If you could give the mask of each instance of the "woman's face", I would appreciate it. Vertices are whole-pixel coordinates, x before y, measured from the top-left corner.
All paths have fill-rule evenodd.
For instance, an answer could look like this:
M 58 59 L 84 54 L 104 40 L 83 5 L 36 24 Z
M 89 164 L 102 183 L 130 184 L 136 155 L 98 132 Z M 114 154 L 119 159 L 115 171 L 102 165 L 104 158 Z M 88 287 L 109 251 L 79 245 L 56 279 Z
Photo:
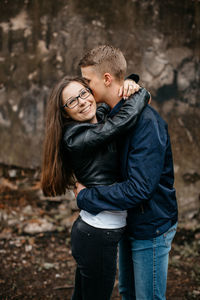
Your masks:
M 88 92 L 87 88 L 80 83 L 75 81 L 73 81 L 63 89 L 62 96 L 62 101 L 63 105 L 67 105 L 64 108 L 69 117 L 77 121 L 83 122 L 86 121 L 91 123 L 95 123 L 97 122 L 96 115 L 96 103 L 93 96 L 90 92 Z

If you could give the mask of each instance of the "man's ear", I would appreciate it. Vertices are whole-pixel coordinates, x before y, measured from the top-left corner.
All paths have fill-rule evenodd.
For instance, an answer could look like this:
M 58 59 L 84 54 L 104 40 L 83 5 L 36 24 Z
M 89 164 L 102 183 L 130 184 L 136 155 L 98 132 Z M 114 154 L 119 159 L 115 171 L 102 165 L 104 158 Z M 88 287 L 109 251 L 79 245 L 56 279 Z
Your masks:
M 104 75 L 104 83 L 106 87 L 109 87 L 111 84 L 113 79 L 111 74 L 109 73 L 104 73 L 103 77 Z

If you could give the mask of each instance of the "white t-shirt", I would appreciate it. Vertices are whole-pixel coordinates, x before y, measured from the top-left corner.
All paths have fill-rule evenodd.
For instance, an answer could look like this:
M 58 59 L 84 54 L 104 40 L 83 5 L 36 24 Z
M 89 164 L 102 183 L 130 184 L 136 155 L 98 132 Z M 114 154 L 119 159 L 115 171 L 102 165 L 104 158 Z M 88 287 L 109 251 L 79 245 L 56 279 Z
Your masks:
M 120 211 L 103 211 L 99 213 L 96 215 L 91 214 L 88 212 L 84 210 L 81 210 L 80 215 L 83 221 L 92 226 L 97 228 L 108 229 L 114 229 L 121 228 L 125 226 L 126 226 L 126 222 L 127 212 L 126 210 Z

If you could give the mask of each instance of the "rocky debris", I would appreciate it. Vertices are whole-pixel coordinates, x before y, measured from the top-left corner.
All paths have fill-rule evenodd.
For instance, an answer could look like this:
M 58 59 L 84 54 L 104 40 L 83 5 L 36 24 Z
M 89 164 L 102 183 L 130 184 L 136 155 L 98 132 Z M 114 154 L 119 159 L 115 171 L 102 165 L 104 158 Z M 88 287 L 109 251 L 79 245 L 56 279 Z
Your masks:
M 0 227 L 2 231 L 0 235 L 0 239 L 10 235 L 11 231 L 7 232 L 7 228 L 13 232 L 23 233 L 32 235 L 40 233 L 69 230 L 78 214 L 78 209 L 76 205 L 74 195 L 72 191 L 67 191 L 66 194 L 58 197 L 44 197 L 40 188 L 39 179 L 39 174 L 38 170 L 31 170 L 9 167 L 1 164 L 0 169 L 3 175 L 0 179 L 0 189 L 1 193 L 0 198 Z
M 73 223 L 79 213 L 78 209 L 72 206 L 70 201 L 75 202 L 73 196 L 73 192 L 69 191 L 65 196 L 53 198 L 43 197 L 42 193 L 39 186 L 39 174 L 38 170 L 30 170 L 4 166 L 0 168 L 1 172 L 5 177 L 0 177 L 0 258 L 0 299 L 15 299 L 32 300 L 63 299 L 70 300 L 74 284 L 74 277 L 76 264 L 71 254 L 70 235 L 70 231 Z M 198 299 L 200 291 L 200 233 L 199 216 L 197 215 L 187 223 L 180 223 L 178 229 L 172 249 L 170 259 L 167 297 L 172 300 L 181 299 Z M 118 280 L 116 279 L 113 293 L 112 300 L 119 300 L 120 298 L 118 291 Z M 10 169 L 17 170 L 17 176 L 10 177 Z
M 195 182 L 200 180 L 200 174 L 196 172 L 192 173 L 187 173 L 183 174 L 183 178 L 185 182 L 190 183 L 195 183 Z
M 50 232 L 55 231 L 56 228 L 53 223 L 49 222 L 46 219 L 38 218 L 37 219 L 33 219 L 26 224 L 23 229 L 24 233 L 32 234 L 44 232 Z

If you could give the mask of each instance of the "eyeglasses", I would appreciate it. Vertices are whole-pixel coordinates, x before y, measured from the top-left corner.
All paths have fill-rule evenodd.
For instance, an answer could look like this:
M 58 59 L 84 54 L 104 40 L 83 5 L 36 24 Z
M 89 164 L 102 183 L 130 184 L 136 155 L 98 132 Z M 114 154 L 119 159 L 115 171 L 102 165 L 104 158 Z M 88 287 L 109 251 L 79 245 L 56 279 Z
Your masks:
M 79 103 L 79 98 L 84 99 L 89 98 L 87 97 L 91 94 L 91 90 L 89 88 L 86 88 L 82 89 L 79 95 L 75 97 L 72 97 L 67 100 L 66 104 L 61 107 L 63 108 L 67 107 L 71 109 L 78 105 Z

